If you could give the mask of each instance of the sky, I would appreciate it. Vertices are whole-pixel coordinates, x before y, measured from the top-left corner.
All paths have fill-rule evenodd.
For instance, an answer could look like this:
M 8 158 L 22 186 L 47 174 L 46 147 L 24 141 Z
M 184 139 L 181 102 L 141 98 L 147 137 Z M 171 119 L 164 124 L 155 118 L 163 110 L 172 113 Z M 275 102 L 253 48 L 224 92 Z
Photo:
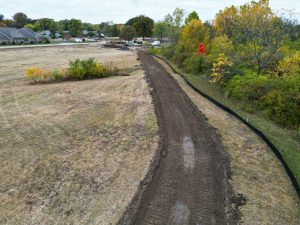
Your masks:
M 17 12 L 24 12 L 29 17 L 33 19 L 42 18 L 52 18 L 56 20 L 77 18 L 75 19 L 80 19 L 84 22 L 97 23 L 112 21 L 116 23 L 124 23 L 129 19 L 135 16 L 143 14 L 150 17 L 156 21 L 162 20 L 167 13 L 173 12 L 176 7 L 184 9 L 186 13 L 188 13 L 195 10 L 203 21 L 208 20 L 212 20 L 217 12 L 223 9 L 227 6 L 236 5 L 240 5 L 250 1 L 246 0 L 163 0 L 82 0 L 0 0 L 0 14 L 3 14 L 7 18 L 11 18 L 12 15 Z M 270 0 L 270 5 L 275 11 L 283 9 L 292 10 L 296 19 L 300 22 L 300 5 L 299 0 Z

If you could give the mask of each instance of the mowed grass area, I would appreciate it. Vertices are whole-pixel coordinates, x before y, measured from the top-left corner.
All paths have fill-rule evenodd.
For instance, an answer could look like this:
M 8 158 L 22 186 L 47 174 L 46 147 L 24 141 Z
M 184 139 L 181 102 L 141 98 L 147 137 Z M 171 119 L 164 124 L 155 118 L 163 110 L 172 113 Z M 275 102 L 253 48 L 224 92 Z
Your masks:
M 215 84 L 210 83 L 206 75 L 195 75 L 185 74 L 184 76 L 193 84 L 202 91 L 215 99 L 233 110 L 245 119 L 247 119 L 250 123 L 263 132 L 280 151 L 288 165 L 293 172 L 296 177 L 299 185 L 300 183 L 300 138 L 296 131 L 292 130 L 285 129 L 277 125 L 273 122 L 265 118 L 261 115 L 253 113 L 248 113 L 241 109 L 238 102 L 227 98 Z
M 64 47 L 13 50 L 1 53 L 0 74 L 0 224 L 116 224 L 123 212 L 135 193 L 140 182 L 144 177 L 157 146 L 158 137 L 157 133 L 158 129 L 156 119 L 147 84 L 142 71 L 139 66 L 135 52 L 125 52 L 112 49 L 100 49 L 95 46 L 72 46 Z M 40 66 L 45 69 L 59 69 L 67 65 L 69 59 L 78 57 L 84 59 L 93 56 L 100 62 L 112 62 L 121 67 L 126 64 L 131 70 L 130 76 L 122 77 L 112 77 L 103 79 L 38 85 L 31 85 L 24 78 L 25 68 L 29 66 Z M 71 94 L 67 93 L 66 88 L 70 84 Z

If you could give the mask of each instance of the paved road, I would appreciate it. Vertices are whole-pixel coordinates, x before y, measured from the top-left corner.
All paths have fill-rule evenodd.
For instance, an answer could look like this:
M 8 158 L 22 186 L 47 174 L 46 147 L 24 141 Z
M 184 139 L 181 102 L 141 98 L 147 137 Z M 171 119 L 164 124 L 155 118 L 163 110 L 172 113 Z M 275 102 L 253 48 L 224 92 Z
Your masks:
M 140 51 L 139 56 L 145 70 L 149 82 L 153 89 L 154 102 L 160 122 L 160 126 L 162 130 L 162 149 L 164 157 L 162 157 L 157 170 L 154 174 L 153 180 L 148 184 L 134 215 L 131 219 L 124 222 L 122 224 L 155 225 L 200 225 L 227 224 L 229 215 L 225 209 L 229 209 L 230 201 L 230 191 L 226 174 L 228 163 L 226 159 L 222 145 L 214 129 L 208 125 L 207 121 L 173 79 L 165 70 L 151 55 L 144 51 Z M 229 224 L 236 224 L 233 220 Z

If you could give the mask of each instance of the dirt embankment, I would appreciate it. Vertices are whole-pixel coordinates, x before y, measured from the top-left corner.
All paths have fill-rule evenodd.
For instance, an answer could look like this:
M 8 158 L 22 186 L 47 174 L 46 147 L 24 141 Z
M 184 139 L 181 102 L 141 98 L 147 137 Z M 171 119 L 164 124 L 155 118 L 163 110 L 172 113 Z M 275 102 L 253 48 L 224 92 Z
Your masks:
M 215 130 L 209 125 L 204 117 L 181 89 L 176 82 L 156 60 L 146 52 L 140 52 L 139 56 L 141 60 L 151 87 L 153 88 L 153 95 L 157 113 L 160 120 L 160 124 L 162 135 L 161 145 L 162 157 L 158 167 L 154 174 L 152 181 L 144 187 L 144 191 L 139 204 L 135 212 L 131 211 L 132 217 L 126 214 L 120 224 L 136 224 L 140 225 L 155 224 L 160 225 L 164 224 L 169 225 L 222 224 L 235 224 L 236 222 L 233 217 L 231 206 L 231 201 L 232 193 L 228 181 L 227 173 L 228 171 L 228 162 L 218 135 Z

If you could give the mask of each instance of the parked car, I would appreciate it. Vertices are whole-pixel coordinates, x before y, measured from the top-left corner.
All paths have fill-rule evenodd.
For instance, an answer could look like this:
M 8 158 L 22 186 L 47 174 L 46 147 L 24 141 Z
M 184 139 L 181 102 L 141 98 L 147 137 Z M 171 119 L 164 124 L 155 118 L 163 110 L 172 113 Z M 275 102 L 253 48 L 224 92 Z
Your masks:
M 135 39 L 132 44 L 134 46 L 138 47 L 142 46 L 143 42 L 143 41 L 136 39 Z
M 81 43 L 85 42 L 85 39 L 79 38 L 75 38 L 75 42 L 77 43 Z
M 133 46 L 133 42 L 129 42 L 127 40 L 124 44 L 124 46 L 128 47 Z
M 159 41 L 155 41 L 150 44 L 153 46 L 160 46 L 161 44 L 161 42 Z

